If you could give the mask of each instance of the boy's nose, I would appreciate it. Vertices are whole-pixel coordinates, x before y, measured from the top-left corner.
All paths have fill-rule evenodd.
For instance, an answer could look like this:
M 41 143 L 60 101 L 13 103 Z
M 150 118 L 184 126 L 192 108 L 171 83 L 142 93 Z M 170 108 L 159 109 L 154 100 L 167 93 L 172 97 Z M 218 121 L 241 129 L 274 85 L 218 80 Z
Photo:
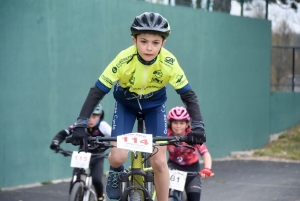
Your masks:
M 150 45 L 148 45 L 147 48 L 147 50 L 152 50 L 152 46 Z

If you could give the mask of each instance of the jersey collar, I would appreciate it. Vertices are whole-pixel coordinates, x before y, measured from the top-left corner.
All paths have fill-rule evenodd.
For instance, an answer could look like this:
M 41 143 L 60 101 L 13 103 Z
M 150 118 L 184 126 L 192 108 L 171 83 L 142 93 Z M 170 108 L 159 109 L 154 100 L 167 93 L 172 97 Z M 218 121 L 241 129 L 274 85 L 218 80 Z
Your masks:
M 153 60 L 149 61 L 146 61 L 140 56 L 138 52 L 137 53 L 137 57 L 140 62 L 145 65 L 149 65 L 148 66 L 153 64 L 157 59 L 157 55 Z

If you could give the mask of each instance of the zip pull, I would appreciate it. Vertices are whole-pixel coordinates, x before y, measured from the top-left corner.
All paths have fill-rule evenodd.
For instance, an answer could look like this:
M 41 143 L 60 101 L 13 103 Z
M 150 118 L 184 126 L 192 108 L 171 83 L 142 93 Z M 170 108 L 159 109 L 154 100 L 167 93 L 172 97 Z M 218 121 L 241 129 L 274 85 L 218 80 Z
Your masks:
M 141 103 L 140 105 L 139 98 L 137 98 L 138 103 L 140 108 L 140 110 L 142 110 Z

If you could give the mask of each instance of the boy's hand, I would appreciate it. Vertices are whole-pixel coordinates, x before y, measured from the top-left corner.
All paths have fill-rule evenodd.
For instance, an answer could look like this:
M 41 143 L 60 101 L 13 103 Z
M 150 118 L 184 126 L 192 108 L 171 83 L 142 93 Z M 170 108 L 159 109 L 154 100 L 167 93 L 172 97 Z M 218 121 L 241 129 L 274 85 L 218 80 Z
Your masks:
M 78 118 L 76 124 L 75 122 L 75 126 L 72 130 L 72 138 L 82 140 L 80 139 L 87 138 L 88 134 L 87 130 L 88 124 L 88 119 L 86 118 Z
M 206 168 L 204 169 L 198 174 L 204 179 L 207 177 L 213 177 L 214 176 L 214 172 L 213 174 L 210 168 Z
M 198 127 L 194 128 L 192 132 L 190 132 L 187 136 L 188 138 L 187 143 L 190 144 L 200 144 L 200 145 L 204 143 L 202 142 L 206 142 L 206 138 L 205 131 L 203 127 Z
M 84 126 L 78 125 L 80 126 L 75 126 L 72 131 L 72 138 L 75 139 L 82 139 L 87 137 L 88 135 L 87 128 Z

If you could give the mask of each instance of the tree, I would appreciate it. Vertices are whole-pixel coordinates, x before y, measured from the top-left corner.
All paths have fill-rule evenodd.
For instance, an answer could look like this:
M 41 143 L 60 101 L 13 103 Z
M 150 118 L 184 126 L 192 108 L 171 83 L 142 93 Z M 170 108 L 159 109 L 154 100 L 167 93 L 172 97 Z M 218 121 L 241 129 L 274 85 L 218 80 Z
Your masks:
M 214 0 L 213 3 L 213 11 L 217 11 L 222 12 L 230 13 L 231 7 L 231 0 Z
M 286 20 L 282 20 L 280 24 L 277 29 L 273 32 L 272 37 L 272 46 L 273 44 L 272 53 L 271 78 L 273 88 L 275 86 L 276 87 L 271 89 L 276 90 L 291 90 L 291 86 L 285 86 L 288 82 L 288 80 L 292 74 L 292 62 L 293 52 L 291 48 L 287 48 L 290 46 L 293 46 L 294 42 L 295 35 L 292 31 L 289 25 Z
M 300 5 L 300 0 L 262 0 L 269 3 L 270 4 L 276 4 L 282 6 L 284 8 L 290 7 L 291 8 L 295 10 L 296 12 L 299 6 L 300 6 L 299 3 Z M 255 0 L 237 0 L 241 3 L 242 2 L 243 4 L 243 2 L 247 3 L 251 3 Z
M 201 8 L 201 0 L 175 0 L 175 5 L 186 6 L 196 8 Z

